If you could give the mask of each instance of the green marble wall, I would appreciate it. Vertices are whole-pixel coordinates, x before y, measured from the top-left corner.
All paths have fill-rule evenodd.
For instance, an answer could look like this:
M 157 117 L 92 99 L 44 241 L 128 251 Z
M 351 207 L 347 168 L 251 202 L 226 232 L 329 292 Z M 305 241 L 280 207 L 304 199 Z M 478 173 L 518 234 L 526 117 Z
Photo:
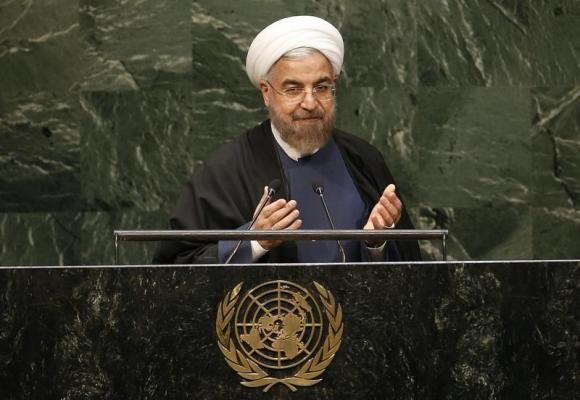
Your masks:
M 394 172 L 418 227 L 450 229 L 450 258 L 460 259 L 580 258 L 580 38 L 580 2 L 576 0 L 296 0 L 292 1 L 160 0 L 25 0 L 0 3 L 0 265 L 112 263 L 112 229 L 162 229 L 182 184 L 212 149 L 266 117 L 259 96 L 247 79 L 243 68 L 246 52 L 253 36 L 272 20 L 289 15 L 308 14 L 322 16 L 338 26 L 346 41 L 346 62 L 338 90 L 340 127 L 365 137 L 381 149 Z M 147 262 L 153 245 L 125 244 L 122 262 Z M 438 244 L 423 243 L 426 257 L 439 257 Z

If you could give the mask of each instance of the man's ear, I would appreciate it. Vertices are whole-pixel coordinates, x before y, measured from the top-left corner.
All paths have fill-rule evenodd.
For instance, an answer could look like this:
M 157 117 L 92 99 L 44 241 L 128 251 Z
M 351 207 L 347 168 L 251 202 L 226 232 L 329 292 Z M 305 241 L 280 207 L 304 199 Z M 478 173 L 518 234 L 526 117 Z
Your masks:
M 265 107 L 269 107 L 269 94 L 270 88 L 266 81 L 264 80 L 260 80 L 259 85 L 260 85 L 260 89 Z

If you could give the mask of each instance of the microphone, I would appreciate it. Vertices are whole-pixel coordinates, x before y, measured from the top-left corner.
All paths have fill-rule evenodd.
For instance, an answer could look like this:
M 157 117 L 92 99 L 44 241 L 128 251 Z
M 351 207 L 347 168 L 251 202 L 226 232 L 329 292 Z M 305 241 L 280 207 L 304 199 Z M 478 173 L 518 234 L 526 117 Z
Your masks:
M 281 183 L 279 179 L 273 179 L 268 185 L 267 195 L 264 199 L 259 205 L 255 214 L 246 231 L 251 229 L 265 206 L 275 193 L 280 189 Z M 227 259 L 224 264 L 229 264 L 229 263 L 237 252 L 241 244 L 242 240 L 240 239 L 237 243 L 235 247 L 232 251 Z
M 313 182 L 312 187 L 314 192 L 318 194 L 320 198 L 328 220 L 330 226 L 332 230 L 335 230 L 335 227 L 331 218 L 324 196 L 324 187 L 322 183 L 318 182 Z M 340 240 L 336 240 L 343 263 L 345 263 L 346 259 L 345 252 Z

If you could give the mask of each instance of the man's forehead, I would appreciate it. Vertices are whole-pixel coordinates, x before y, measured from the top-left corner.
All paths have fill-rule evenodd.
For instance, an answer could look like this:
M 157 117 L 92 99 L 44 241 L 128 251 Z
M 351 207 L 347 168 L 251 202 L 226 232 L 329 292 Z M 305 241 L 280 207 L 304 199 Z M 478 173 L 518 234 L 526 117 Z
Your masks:
M 290 76 L 283 78 L 280 83 L 282 85 L 302 85 L 311 83 L 314 84 L 332 82 L 333 77 L 328 74 L 322 74 L 324 75 L 314 76 L 308 77 L 307 79 L 301 78 L 294 78 Z
M 287 58 L 283 57 L 278 60 L 272 67 L 270 74 L 281 80 L 290 80 L 301 81 L 305 79 L 317 81 L 327 79 L 332 79 L 333 75 L 334 75 L 332 66 L 326 57 L 319 53 L 314 53 L 314 54 L 297 58 Z

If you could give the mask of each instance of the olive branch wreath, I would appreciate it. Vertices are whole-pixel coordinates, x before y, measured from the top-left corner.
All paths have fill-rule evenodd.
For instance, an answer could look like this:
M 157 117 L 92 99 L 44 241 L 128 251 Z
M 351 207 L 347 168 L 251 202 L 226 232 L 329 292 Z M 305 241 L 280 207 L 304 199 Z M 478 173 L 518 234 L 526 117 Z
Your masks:
M 343 333 L 342 310 L 341 306 L 336 304 L 334 297 L 331 292 L 318 283 L 313 282 L 325 309 L 325 312 L 329 322 L 328 333 L 323 345 L 313 357 L 306 361 L 302 367 L 292 376 L 280 379 L 269 376 L 256 362 L 244 356 L 240 350 L 236 349 L 234 341 L 231 337 L 231 321 L 235 312 L 235 307 L 243 283 L 239 282 L 231 291 L 227 293 L 224 299 L 218 306 L 216 321 L 216 331 L 218 339 L 218 345 L 223 354 L 228 365 L 244 379 L 241 384 L 247 387 L 264 387 L 263 391 L 266 392 L 276 384 L 282 384 L 288 387 L 291 391 L 295 392 L 298 386 L 303 387 L 315 385 L 322 380 L 319 376 L 324 372 L 333 359 L 340 347 Z

